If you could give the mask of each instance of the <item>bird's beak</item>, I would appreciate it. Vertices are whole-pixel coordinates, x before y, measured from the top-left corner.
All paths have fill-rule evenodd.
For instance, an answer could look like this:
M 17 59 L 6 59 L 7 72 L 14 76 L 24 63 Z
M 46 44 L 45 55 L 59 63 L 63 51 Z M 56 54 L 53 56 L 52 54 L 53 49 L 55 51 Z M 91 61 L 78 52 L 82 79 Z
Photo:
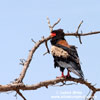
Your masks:
M 56 35 L 56 33 L 51 33 L 51 37 L 55 37 Z

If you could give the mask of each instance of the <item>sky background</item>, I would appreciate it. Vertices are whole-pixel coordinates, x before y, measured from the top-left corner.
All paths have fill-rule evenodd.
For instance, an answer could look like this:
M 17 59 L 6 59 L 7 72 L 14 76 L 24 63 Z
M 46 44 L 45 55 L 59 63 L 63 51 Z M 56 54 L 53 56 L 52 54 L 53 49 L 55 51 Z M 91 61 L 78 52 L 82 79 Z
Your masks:
M 51 24 L 55 23 L 58 19 L 58 18 L 62 18 L 61 19 L 60 23 L 53 29 L 63 28 L 65 33 L 69 31 L 70 32 L 76 32 L 77 28 L 79 24 L 83 19 L 84 22 L 80 29 L 80 31 L 87 32 L 96 31 L 100 31 L 100 0 L 0 0 L 0 84 L 5 85 L 3 84 L 8 84 L 18 77 L 23 67 L 19 63 L 21 58 L 27 59 L 28 54 L 30 49 L 34 46 L 34 44 L 31 40 L 32 37 L 35 41 L 36 41 L 40 40 L 42 36 L 46 36 L 45 37 L 49 36 L 50 32 L 47 22 L 46 18 L 47 16 L 50 18 Z M 95 84 L 97 85 L 95 86 L 100 88 L 100 78 L 99 80 L 100 72 L 100 57 L 99 59 L 100 53 L 99 54 L 100 48 L 100 34 L 97 35 L 82 37 L 82 40 L 83 44 L 81 45 L 76 37 L 66 37 L 67 42 L 72 45 L 72 44 L 77 46 L 83 72 L 84 72 L 85 78 L 86 79 L 94 85 Z M 23 82 L 30 85 L 33 84 L 43 81 L 48 80 L 54 79 L 61 74 L 59 70 L 59 68 L 54 69 L 53 61 L 53 57 L 49 54 L 48 54 L 44 56 L 43 55 L 46 51 L 45 45 L 43 44 L 42 44 L 35 53 L 33 57 L 33 59 L 27 72 Z M 85 96 L 88 94 L 89 90 L 86 86 L 78 84 L 78 85 L 65 86 L 61 87 L 51 86 L 47 89 L 43 87 L 37 90 L 31 91 L 22 91 L 23 95 L 28 99 L 26 100 L 58 100 L 57 98 L 53 98 L 53 96 L 71 96 L 72 98 L 60 98 L 60 100 L 84 100 L 84 98 L 80 98 L 78 99 L 72 97 L 75 96 Z M 7 93 L 0 93 L 0 100 L 16 100 L 16 96 L 14 98 L 15 92 L 9 92 Z M 97 98 L 95 100 L 99 100 L 98 98 L 100 98 L 100 94 L 99 92 L 95 94 Z M 17 96 L 17 100 L 22 100 L 21 96 Z M 48 42 L 49 48 L 51 48 L 50 41 Z M 77 77 L 73 74 L 70 74 L 74 77 Z M 66 69 L 65 71 L 65 75 L 67 73 Z M 78 92 L 76 94 L 72 93 L 74 92 Z

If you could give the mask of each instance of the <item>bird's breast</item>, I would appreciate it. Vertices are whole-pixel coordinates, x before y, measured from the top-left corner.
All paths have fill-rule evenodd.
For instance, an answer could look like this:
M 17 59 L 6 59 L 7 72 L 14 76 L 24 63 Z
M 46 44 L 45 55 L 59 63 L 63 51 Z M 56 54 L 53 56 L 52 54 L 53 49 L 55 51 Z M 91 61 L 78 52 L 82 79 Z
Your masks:
M 54 46 L 52 46 L 51 49 L 51 53 L 53 56 L 66 58 L 70 55 L 66 52 L 66 51 L 61 48 Z

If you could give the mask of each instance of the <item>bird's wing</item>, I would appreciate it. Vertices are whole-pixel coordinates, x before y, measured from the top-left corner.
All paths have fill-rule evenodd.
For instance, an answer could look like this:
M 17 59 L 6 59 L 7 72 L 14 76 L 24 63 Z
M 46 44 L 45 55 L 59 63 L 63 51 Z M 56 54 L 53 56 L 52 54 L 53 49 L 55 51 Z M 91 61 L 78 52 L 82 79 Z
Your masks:
M 59 44 L 56 44 L 55 47 L 57 47 L 63 51 L 64 53 L 65 51 L 65 54 L 60 52 L 59 51 L 59 56 L 55 55 L 59 61 L 61 62 L 58 62 L 60 66 L 63 66 L 64 68 L 68 68 L 69 70 L 77 75 L 82 78 L 84 78 L 83 72 L 82 72 L 80 63 L 77 51 L 75 46 L 70 46 L 70 48 L 63 46 Z M 55 54 L 56 54 L 57 51 L 55 49 Z M 59 58 L 60 56 L 60 60 Z M 61 64 L 63 65 L 60 65 Z
M 60 44 L 56 44 L 55 46 L 62 49 L 67 53 L 67 57 L 70 57 L 68 58 L 76 63 L 79 63 L 79 59 L 77 51 L 75 46 L 70 46 L 70 48 L 63 46 Z M 64 55 L 63 57 L 65 58 Z
M 54 58 L 54 65 L 55 67 L 58 66 L 65 68 L 69 68 L 67 69 L 69 70 L 77 75 L 82 78 L 84 78 L 83 71 L 82 73 L 81 66 L 79 60 L 78 54 L 75 46 L 70 46 L 70 48 L 66 47 L 63 46 L 59 44 L 58 46 L 58 44 L 56 45 L 51 47 L 51 52 Z

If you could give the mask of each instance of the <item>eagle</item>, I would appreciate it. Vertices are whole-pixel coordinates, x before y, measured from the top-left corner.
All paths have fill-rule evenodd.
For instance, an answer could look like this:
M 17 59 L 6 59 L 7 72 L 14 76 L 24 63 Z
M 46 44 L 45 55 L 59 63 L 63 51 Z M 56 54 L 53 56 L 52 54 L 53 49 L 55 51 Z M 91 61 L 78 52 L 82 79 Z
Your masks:
M 64 34 L 63 29 L 56 29 L 58 30 L 53 30 L 51 33 L 51 37 L 52 37 L 50 41 L 52 46 L 51 47 L 51 53 L 54 59 L 54 65 L 55 69 L 57 67 L 59 67 L 61 72 L 61 76 L 56 78 L 61 78 L 61 77 L 65 78 L 69 77 L 67 78 L 71 77 L 70 72 L 72 72 L 78 76 L 79 78 L 84 79 L 84 75 L 81 69 L 81 67 L 79 57 L 77 52 L 77 48 L 73 45 L 69 45 L 65 38 L 64 39 Z M 67 75 L 64 75 L 64 70 L 67 69 L 68 71 Z

